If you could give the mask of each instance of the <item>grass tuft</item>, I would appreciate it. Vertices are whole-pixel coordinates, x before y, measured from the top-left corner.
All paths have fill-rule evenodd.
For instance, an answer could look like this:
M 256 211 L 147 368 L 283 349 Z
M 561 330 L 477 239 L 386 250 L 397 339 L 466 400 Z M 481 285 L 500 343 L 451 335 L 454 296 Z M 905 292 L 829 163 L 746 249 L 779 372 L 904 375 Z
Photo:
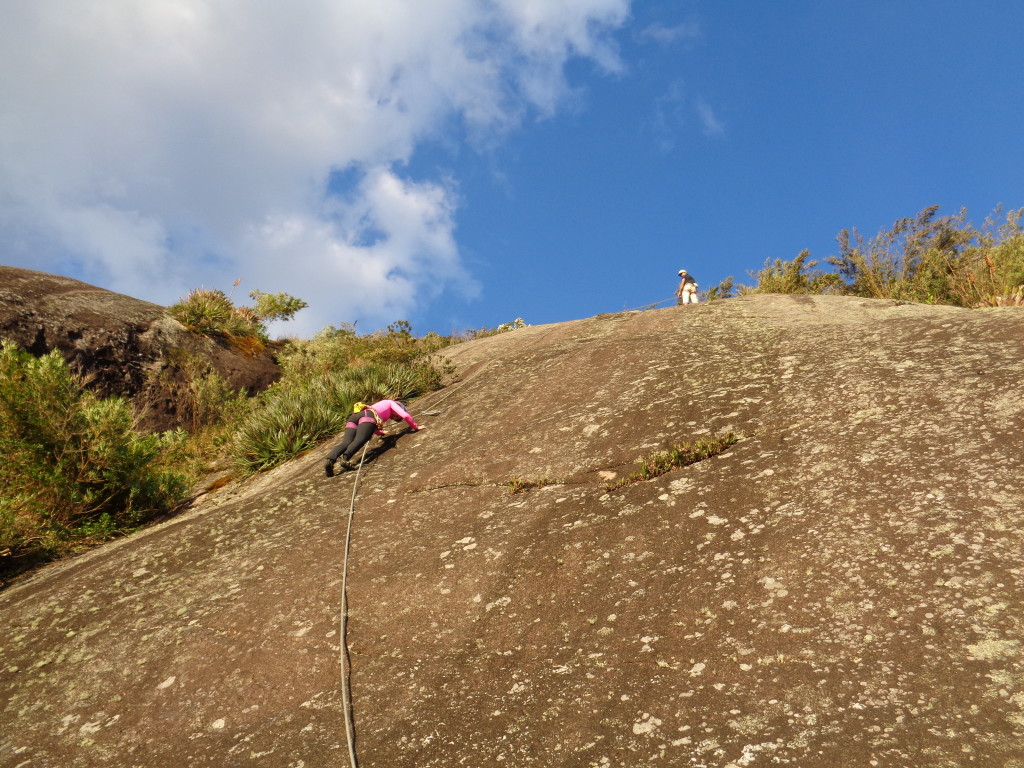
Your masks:
M 526 491 L 537 488 L 542 488 L 554 482 L 545 476 L 537 480 L 528 480 L 516 477 L 511 479 L 505 484 L 511 494 L 525 493 Z
M 741 439 L 733 431 L 721 435 L 703 439 L 694 443 L 675 446 L 666 451 L 655 454 L 642 460 L 638 471 L 607 485 L 606 491 L 613 491 L 628 485 L 649 480 L 664 474 L 674 469 L 690 465 L 722 453 Z

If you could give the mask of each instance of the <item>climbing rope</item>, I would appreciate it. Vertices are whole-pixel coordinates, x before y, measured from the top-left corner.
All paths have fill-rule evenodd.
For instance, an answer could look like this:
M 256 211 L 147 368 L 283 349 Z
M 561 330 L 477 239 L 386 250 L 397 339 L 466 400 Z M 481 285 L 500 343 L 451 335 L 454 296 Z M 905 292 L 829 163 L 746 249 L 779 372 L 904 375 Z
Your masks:
M 652 303 L 643 305 L 636 307 L 622 310 L 625 311 L 641 311 L 646 310 L 653 309 L 657 307 L 661 304 L 674 301 L 676 297 L 665 299 Z
M 348 656 L 347 633 L 347 579 L 352 527 L 355 509 L 355 502 L 362 468 L 369 442 L 368 440 L 363 448 L 353 484 L 344 549 L 341 611 L 339 631 L 340 635 L 340 653 L 343 703 L 347 741 L 351 768 L 358 768 L 354 739 L 354 723 L 349 682 L 351 668 Z

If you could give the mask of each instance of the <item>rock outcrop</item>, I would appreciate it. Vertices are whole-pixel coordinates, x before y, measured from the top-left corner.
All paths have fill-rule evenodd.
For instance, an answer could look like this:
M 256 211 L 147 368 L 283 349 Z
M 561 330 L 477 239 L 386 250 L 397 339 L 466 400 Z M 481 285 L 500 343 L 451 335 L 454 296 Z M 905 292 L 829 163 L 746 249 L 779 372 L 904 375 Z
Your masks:
M 357 754 L 362 767 L 541 766 L 1006 766 L 1024 765 L 1024 531 L 1024 314 L 1015 309 L 968 310 L 836 297 L 752 296 L 700 305 L 620 314 L 520 330 L 460 345 L 449 352 L 462 380 L 411 405 L 427 429 L 402 436 L 360 470 L 348 576 L 348 634 Z M 52 566 L 0 594 L 1 763 L 12 766 L 256 766 L 306 768 L 347 765 L 341 681 L 339 622 L 345 530 L 355 476 L 322 477 L 323 448 L 265 475 L 207 496 L 184 516 L 80 558 Z M 657 450 L 730 430 L 743 438 L 717 457 L 612 491 L 605 486 Z
M 132 397 L 139 406 L 143 428 L 158 429 L 189 425 L 192 416 L 188 394 L 190 379 L 213 369 L 233 388 L 259 392 L 280 377 L 278 367 L 267 351 L 250 358 L 227 345 L 191 332 L 167 314 L 165 308 L 64 277 L 14 267 L 0 266 L 0 339 L 10 339 L 37 356 L 56 349 L 62 353 L 73 371 L 102 395 Z

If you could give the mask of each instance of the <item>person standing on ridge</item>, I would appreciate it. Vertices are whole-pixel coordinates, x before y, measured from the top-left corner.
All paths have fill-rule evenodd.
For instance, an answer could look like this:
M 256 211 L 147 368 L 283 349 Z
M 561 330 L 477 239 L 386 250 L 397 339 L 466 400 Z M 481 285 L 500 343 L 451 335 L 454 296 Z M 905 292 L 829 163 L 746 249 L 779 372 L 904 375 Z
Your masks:
M 681 279 L 679 286 L 676 292 L 677 302 L 683 304 L 692 303 L 698 303 L 697 291 L 698 285 L 695 279 L 685 270 L 679 270 L 678 274 Z
M 331 478 L 334 474 L 334 464 L 340 457 L 343 466 L 347 469 L 353 469 L 351 459 L 374 434 L 383 435 L 382 426 L 389 420 L 399 421 L 404 420 L 414 432 L 421 429 L 405 408 L 403 404 L 393 400 L 385 399 L 368 406 L 363 403 L 356 403 L 354 411 L 348 417 L 342 441 L 330 451 L 325 460 L 325 475 Z

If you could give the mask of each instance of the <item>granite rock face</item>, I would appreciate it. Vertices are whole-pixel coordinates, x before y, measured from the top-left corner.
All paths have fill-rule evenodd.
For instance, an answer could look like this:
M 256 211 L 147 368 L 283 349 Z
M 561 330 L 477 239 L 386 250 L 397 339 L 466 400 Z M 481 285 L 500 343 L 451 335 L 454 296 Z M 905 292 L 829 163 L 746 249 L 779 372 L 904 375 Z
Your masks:
M 700 305 L 614 315 L 522 329 L 450 349 L 460 380 L 410 405 L 425 430 L 400 436 L 359 470 L 348 577 L 348 642 L 359 766 L 548 766 L 1003 766 L 1024 766 L 1024 530 L 1024 314 L 1016 309 L 969 310 L 837 297 L 752 296 Z M 310 768 L 348 764 L 341 691 L 339 622 L 345 530 L 356 474 L 322 477 L 324 447 L 270 473 L 208 495 L 179 518 L 75 560 L 57 564 L 0 593 L 0 766 L 254 766 Z M 615 491 L 605 487 L 654 452 L 728 430 L 743 438 L 721 455 Z
M 14 267 L 0 266 L 0 339 L 11 340 L 38 356 L 56 349 L 62 353 L 72 370 L 103 396 L 123 396 L 133 398 L 141 407 L 144 427 L 155 430 L 188 425 L 191 417 L 187 395 L 190 371 L 215 370 L 231 387 L 256 392 L 267 387 L 281 375 L 275 362 L 267 351 L 251 358 L 227 345 L 190 332 L 164 312 L 166 308 L 93 286 L 73 279 Z

